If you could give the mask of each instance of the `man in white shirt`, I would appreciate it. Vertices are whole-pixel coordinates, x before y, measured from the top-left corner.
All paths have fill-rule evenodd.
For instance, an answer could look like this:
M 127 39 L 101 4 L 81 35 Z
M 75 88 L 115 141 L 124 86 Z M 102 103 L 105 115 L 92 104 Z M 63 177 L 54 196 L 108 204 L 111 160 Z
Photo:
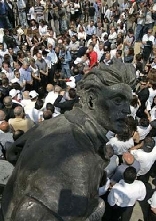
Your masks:
M 153 30 L 151 29 L 149 29 L 147 34 L 144 34 L 142 39 L 143 55 L 144 60 L 147 61 L 149 57 L 151 52 L 152 52 L 152 48 L 155 43 L 155 38 L 153 34 L 152 35 Z
M 138 177 L 139 175 L 139 179 L 145 181 L 143 182 L 148 182 L 149 176 L 149 172 L 156 159 L 156 152 L 155 141 L 150 137 L 146 137 L 144 140 L 144 144 L 142 148 L 137 150 L 132 150 L 131 153 L 134 157 L 140 164 L 140 169 L 137 175 Z
M 133 210 L 133 208 L 137 200 L 140 201 L 144 200 L 144 199 L 146 195 L 146 188 L 143 182 L 136 180 L 136 169 L 132 167 L 127 167 L 124 173 L 124 179 L 120 180 L 120 182 L 115 184 L 112 188 L 108 196 L 108 202 L 112 209 L 111 211 L 110 218 L 111 221 L 118 221 L 121 216 L 121 221 L 129 221 L 131 217 Z
M 148 201 L 148 202 L 150 205 L 148 215 L 148 221 L 155 221 L 156 219 L 156 192 L 155 190 L 152 196 Z
M 14 73 L 10 68 L 8 63 L 4 61 L 2 64 L 2 71 L 6 76 L 8 79 L 10 83 L 11 81 L 14 77 Z
M 54 103 L 58 96 L 58 93 L 55 93 L 54 90 L 54 86 L 51 84 L 47 84 L 47 85 L 46 89 L 48 93 L 45 99 L 45 101 L 43 107 L 45 110 L 47 103 L 55 104 Z

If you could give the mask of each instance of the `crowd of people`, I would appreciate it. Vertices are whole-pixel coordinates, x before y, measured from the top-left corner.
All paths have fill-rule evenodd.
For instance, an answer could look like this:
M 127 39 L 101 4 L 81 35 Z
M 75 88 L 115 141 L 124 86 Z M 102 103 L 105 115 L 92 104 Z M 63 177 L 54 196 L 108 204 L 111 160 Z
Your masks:
M 156 129 L 156 2 L 151 0 L 125 0 L 120 4 L 115 0 L 111 4 L 106 1 L 58 0 L 38 0 L 34 1 L 18 0 L 14 1 L 8 0 L 0 0 L 0 144 L 1 142 L 0 150 L 1 160 L 6 159 L 6 152 L 10 145 L 31 128 L 43 121 L 48 120 L 73 109 L 74 105 L 79 102 L 79 97 L 76 90 L 77 84 L 83 77 L 95 67 L 102 63 L 106 65 L 112 65 L 116 60 L 126 63 L 132 63 L 136 70 L 136 85 L 133 91 L 132 98 L 130 105 L 130 113 L 127 117 L 127 129 L 124 134 L 115 134 L 111 131 L 107 132 L 108 143 L 113 149 L 114 153 L 106 169 L 107 175 L 107 184 L 101 184 L 99 191 L 99 195 L 106 201 L 106 211 L 104 217 L 104 221 L 116 221 L 120 219 L 124 221 L 130 220 L 133 208 L 137 200 L 144 200 L 146 193 L 146 185 L 149 180 L 149 176 L 156 177 L 156 149 L 155 145 Z M 149 200 L 150 208 L 147 220 L 152 221 L 156 220 L 156 191 Z M 139 52 L 135 53 L 135 45 L 139 46 Z

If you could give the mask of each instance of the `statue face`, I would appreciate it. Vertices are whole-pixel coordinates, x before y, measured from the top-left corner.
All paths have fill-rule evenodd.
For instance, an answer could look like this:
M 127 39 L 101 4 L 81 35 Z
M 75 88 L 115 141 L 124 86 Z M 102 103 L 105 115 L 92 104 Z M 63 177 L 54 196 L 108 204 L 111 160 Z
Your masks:
M 132 97 L 132 92 L 130 86 L 129 86 L 122 83 L 121 84 L 117 84 L 110 86 L 101 88 L 101 91 L 97 99 L 96 103 L 97 107 L 96 116 L 94 116 L 100 125 L 104 127 L 105 129 L 110 130 L 116 133 L 118 132 L 122 132 L 126 125 L 125 122 L 125 118 L 130 112 L 130 101 Z

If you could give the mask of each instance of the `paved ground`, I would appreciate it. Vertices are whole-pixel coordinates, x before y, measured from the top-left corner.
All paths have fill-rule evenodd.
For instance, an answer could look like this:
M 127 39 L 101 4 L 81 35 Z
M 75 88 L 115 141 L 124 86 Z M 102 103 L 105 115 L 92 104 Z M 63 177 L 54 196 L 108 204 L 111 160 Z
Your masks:
M 155 186 L 156 182 L 155 183 L 156 179 L 155 177 L 155 179 L 150 177 L 149 183 L 146 186 L 147 190 L 147 194 L 145 200 L 139 204 L 140 203 L 136 203 L 136 205 L 135 205 L 131 219 L 131 221 L 146 221 L 147 213 L 149 205 L 147 201 L 148 201 L 148 200 L 151 196 L 154 190 L 156 190 L 156 184 Z

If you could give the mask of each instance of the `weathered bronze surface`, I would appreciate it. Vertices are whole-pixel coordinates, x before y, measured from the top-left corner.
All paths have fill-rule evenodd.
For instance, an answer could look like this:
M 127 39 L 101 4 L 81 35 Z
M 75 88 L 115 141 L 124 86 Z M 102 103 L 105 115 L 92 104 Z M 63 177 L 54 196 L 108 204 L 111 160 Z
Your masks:
M 70 221 L 99 220 L 104 210 L 104 204 L 99 200 L 98 193 L 98 189 L 103 172 L 108 162 L 100 156 L 101 149 L 107 141 L 105 135 L 109 129 L 115 132 L 122 131 L 125 126 L 124 119 L 129 112 L 129 103 L 132 94 L 131 89 L 135 82 L 135 71 L 132 65 L 127 65 L 114 61 L 114 64 L 110 66 L 101 65 L 97 68 L 93 69 L 91 73 L 87 74 L 78 86 L 78 93 L 80 96 L 80 104 L 71 111 L 50 120 L 42 123 L 29 131 L 16 141 L 8 153 L 8 157 L 9 161 L 16 165 L 15 169 L 5 189 L 2 201 L 2 220 L 7 221 L 52 221 L 59 220 Z

